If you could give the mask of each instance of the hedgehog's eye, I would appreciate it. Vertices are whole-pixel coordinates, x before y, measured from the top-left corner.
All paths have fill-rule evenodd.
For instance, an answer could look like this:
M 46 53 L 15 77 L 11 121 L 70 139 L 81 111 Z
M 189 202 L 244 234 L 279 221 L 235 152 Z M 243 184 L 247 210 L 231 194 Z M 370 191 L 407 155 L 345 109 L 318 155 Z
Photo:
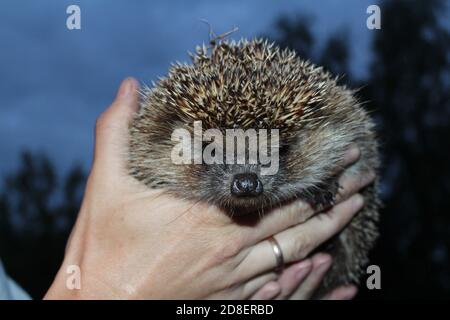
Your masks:
M 287 154 L 289 151 L 289 146 L 287 145 L 281 145 L 279 149 L 279 156 L 283 156 Z

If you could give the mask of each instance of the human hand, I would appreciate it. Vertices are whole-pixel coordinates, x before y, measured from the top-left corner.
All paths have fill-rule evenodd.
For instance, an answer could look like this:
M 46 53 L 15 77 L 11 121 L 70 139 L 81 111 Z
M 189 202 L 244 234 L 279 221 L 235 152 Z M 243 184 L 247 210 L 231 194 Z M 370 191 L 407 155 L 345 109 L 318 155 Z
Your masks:
M 302 300 L 311 298 L 315 293 L 332 264 L 332 258 L 329 254 L 321 253 L 317 253 L 312 256 L 291 264 L 280 274 L 278 278 L 267 283 L 252 296 L 252 299 L 281 299 Z M 368 173 L 366 177 L 351 176 L 347 172 L 341 176 L 339 184 L 346 190 L 340 197 L 348 198 L 349 194 L 344 194 L 353 189 L 359 184 L 358 179 L 364 179 L 360 183 L 364 184 L 369 183 L 375 179 L 374 173 Z M 339 287 L 318 298 L 328 300 L 348 300 L 353 298 L 357 293 L 357 287 L 354 285 L 348 285 Z M 331 209 L 327 214 L 340 214 L 345 211 L 350 209 L 346 207 L 345 201 Z M 352 159 L 355 157 L 349 154 L 347 159 Z
M 280 299 L 303 300 L 311 298 L 315 293 L 332 264 L 332 258 L 329 254 L 323 253 L 317 253 L 312 256 L 291 264 L 280 274 L 278 278 L 267 283 L 250 298 L 255 299 Z M 348 300 L 353 298 L 357 293 L 357 287 L 352 285 L 338 287 L 319 298 L 329 300 Z M 362 179 L 361 183 L 365 184 L 373 180 L 375 177 L 373 173 L 369 173 L 364 177 L 351 176 L 347 173 L 340 177 L 340 184 L 346 193 L 359 184 L 357 180 Z M 346 201 L 330 209 L 326 214 L 341 214 L 346 211 L 351 209 L 346 206 Z M 349 194 L 341 194 L 340 197 L 344 198 L 348 198 Z M 347 159 L 352 159 L 355 157 L 349 154 Z
M 275 299 L 280 300 L 284 299 L 295 300 L 303 300 L 310 299 L 315 293 L 324 277 L 332 264 L 332 257 L 328 254 L 322 253 L 318 253 L 309 258 L 307 258 L 299 262 L 293 264 L 286 268 L 280 275 L 278 279 L 268 282 L 250 298 L 254 300 L 266 300 Z M 357 294 L 357 287 L 353 285 L 347 286 L 341 286 L 328 293 L 324 296 L 318 298 L 326 300 L 350 300 Z
M 195 299 L 202 298 L 245 299 L 253 296 L 266 284 L 277 279 L 278 275 L 273 270 L 277 266 L 272 250 L 265 238 L 275 235 L 282 248 L 286 263 L 302 260 L 318 246 L 342 229 L 363 205 L 362 195 L 354 194 L 361 188 L 370 183 L 370 179 L 345 180 L 343 184 L 343 191 L 332 211 L 315 215 L 315 211 L 305 202 L 297 201 L 269 213 L 252 226 L 237 224 L 219 208 L 201 203 L 194 203 L 171 197 L 162 190 L 151 190 L 130 176 L 127 171 L 128 125 L 138 108 L 137 81 L 128 78 L 122 84 L 116 99 L 97 121 L 94 161 L 88 180 L 82 206 L 67 246 L 65 258 L 52 286 L 47 293 L 46 298 L 75 298 L 98 299 L 118 298 L 151 299 Z M 79 266 L 81 273 L 81 290 L 69 290 L 66 286 L 67 268 L 72 265 Z M 353 150 L 342 165 L 347 165 L 357 160 L 358 152 Z

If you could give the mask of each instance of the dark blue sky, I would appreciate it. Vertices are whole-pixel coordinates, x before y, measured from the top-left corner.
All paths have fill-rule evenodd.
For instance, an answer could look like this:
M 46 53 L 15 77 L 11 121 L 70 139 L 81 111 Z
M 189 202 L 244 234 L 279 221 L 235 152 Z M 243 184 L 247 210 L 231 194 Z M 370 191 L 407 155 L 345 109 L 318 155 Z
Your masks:
M 208 28 L 199 19 L 207 19 L 213 26 L 216 33 L 228 32 L 234 25 L 240 28 L 233 38 L 252 37 L 270 32 L 277 18 L 282 14 L 289 15 L 303 14 L 315 16 L 313 29 L 320 42 L 340 27 L 346 26 L 352 46 L 351 58 L 353 71 L 363 78 L 370 58 L 370 37 L 375 33 L 366 28 L 367 6 L 378 2 L 373 0 L 341 0 L 301 1 L 297 0 L 237 1 L 155 1 L 121 0 L 108 1 L 92 0 L 81 1 L 19 0 L 3 0 L 0 5 L 0 122 L 0 172 L 2 176 L 16 167 L 20 151 L 25 148 L 46 151 L 63 172 L 76 161 L 89 165 L 92 153 L 94 123 L 97 116 L 110 102 L 121 79 L 131 74 L 147 85 L 158 76 L 165 74 L 171 62 L 189 60 L 187 51 L 192 51 L 196 45 L 208 40 Z M 74 3 L 81 7 L 82 30 L 69 31 L 66 27 L 66 7 Z

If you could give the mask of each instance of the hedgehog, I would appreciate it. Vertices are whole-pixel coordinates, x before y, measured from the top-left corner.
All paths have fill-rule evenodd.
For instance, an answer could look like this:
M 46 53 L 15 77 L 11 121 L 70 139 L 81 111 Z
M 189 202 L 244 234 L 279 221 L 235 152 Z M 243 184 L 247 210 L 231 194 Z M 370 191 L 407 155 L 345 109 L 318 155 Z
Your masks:
M 376 172 L 379 165 L 378 147 L 373 121 L 356 97 L 356 92 L 338 83 L 339 78 L 332 75 L 321 67 L 299 57 L 295 51 L 279 48 L 276 44 L 260 39 L 236 41 L 223 40 L 211 46 L 199 45 L 191 55 L 192 63 L 176 63 L 172 65 L 167 76 L 162 78 L 150 88 L 145 86 L 141 93 L 141 106 L 130 126 L 129 170 L 131 175 L 149 187 L 161 189 L 180 198 L 206 202 L 219 207 L 232 215 L 263 215 L 272 208 L 297 199 L 306 201 L 316 208 L 327 208 L 332 205 L 339 188 L 337 175 L 333 169 L 339 164 L 348 148 L 355 143 L 361 149 L 360 159 L 347 170 L 361 175 L 371 170 Z M 193 125 L 200 121 L 202 133 L 211 128 L 226 135 L 226 130 L 233 129 L 277 130 L 279 139 L 271 148 L 278 155 L 278 168 L 276 174 L 262 175 L 262 163 L 222 162 L 210 164 L 190 162 L 175 164 L 171 155 L 177 143 L 173 138 L 173 131 L 181 128 L 194 135 Z M 343 284 L 358 284 L 378 235 L 377 229 L 379 200 L 376 182 L 361 191 L 365 199 L 365 206 L 340 233 L 321 247 L 333 256 L 334 263 L 322 282 L 318 292 L 323 293 Z M 204 140 L 199 149 L 205 148 Z M 232 155 L 237 156 L 233 149 Z

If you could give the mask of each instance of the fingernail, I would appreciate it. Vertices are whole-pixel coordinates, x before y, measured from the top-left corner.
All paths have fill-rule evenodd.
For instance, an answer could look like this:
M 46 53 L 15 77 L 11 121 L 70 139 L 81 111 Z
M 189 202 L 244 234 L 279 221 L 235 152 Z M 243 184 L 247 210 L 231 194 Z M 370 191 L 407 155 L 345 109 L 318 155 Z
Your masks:
M 375 172 L 371 170 L 368 175 L 368 177 L 369 181 L 373 181 L 376 177 L 376 173 Z
M 331 258 L 327 256 L 325 256 L 321 258 L 320 259 L 317 263 L 318 264 L 317 269 L 320 272 L 324 271 L 330 267 L 331 263 Z
M 268 285 L 265 291 L 263 299 L 270 299 L 272 298 L 280 292 L 280 286 L 276 283 L 272 283 Z
M 122 82 L 118 91 L 117 97 L 119 98 L 123 98 L 127 96 L 132 92 L 133 84 L 134 81 L 133 78 L 129 77 L 122 81 Z
M 353 298 L 357 293 L 357 288 L 353 286 L 346 288 L 346 290 L 344 294 L 343 292 L 342 299 L 345 300 L 349 300 Z
M 297 264 L 297 269 L 295 275 L 295 279 L 298 280 L 303 279 L 311 270 L 312 263 L 308 260 L 307 260 L 305 261 L 304 261 L 298 265 Z
M 351 159 L 355 159 L 359 158 L 360 154 L 360 150 L 358 146 L 356 144 L 352 144 L 354 145 L 351 145 L 349 149 L 348 149 L 346 153 L 346 157 Z
M 363 206 L 364 202 L 364 197 L 360 194 L 356 194 L 353 196 L 353 200 L 352 200 L 354 208 L 357 210 L 358 210 Z

